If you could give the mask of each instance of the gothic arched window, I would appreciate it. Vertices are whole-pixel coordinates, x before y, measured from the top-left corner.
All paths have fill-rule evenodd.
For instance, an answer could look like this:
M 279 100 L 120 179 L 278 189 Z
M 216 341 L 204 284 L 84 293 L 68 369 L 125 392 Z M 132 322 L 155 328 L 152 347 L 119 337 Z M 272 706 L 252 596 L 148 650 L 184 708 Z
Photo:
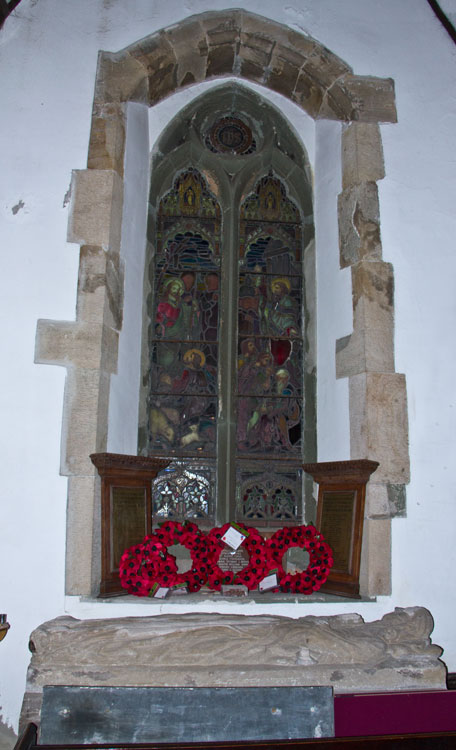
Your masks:
M 268 107 L 266 122 L 259 123 L 248 110 L 193 117 L 186 138 L 167 139 L 167 154 L 160 150 L 152 169 L 151 218 L 149 230 L 149 292 L 146 308 L 147 343 L 144 348 L 143 402 L 139 449 L 143 453 L 171 458 L 170 466 L 156 480 L 153 490 L 153 520 L 168 518 L 193 518 L 203 525 L 235 519 L 264 527 L 302 522 L 305 512 L 302 461 L 312 460 L 315 442 L 314 381 L 305 376 L 314 364 L 305 360 L 310 348 L 306 332 L 313 324 L 306 306 L 306 279 L 303 273 L 305 250 L 312 245 L 312 223 L 306 215 L 311 193 L 302 159 L 281 149 L 280 142 L 288 128 L 278 113 Z M 281 172 L 288 172 L 293 166 L 296 180 L 290 185 Z M 182 140 L 191 141 L 194 157 L 189 159 Z M 167 190 L 157 184 L 160 173 L 166 174 Z M 286 144 L 297 150 L 296 140 L 290 134 Z M 256 109 L 251 96 L 247 97 L 251 109 Z M 296 184 L 304 185 L 302 195 L 296 189 Z

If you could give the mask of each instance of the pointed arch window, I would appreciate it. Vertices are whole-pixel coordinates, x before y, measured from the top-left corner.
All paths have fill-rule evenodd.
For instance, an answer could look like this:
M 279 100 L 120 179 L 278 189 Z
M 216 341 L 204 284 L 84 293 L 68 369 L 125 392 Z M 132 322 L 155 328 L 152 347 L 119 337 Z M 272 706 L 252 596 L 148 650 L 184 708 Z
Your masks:
M 313 458 L 315 423 L 305 425 L 306 403 L 306 328 L 309 324 L 306 308 L 306 284 L 303 271 L 305 249 L 313 241 L 310 220 L 303 221 L 303 205 L 310 206 L 307 178 L 302 205 L 281 176 L 274 168 L 274 141 L 269 142 L 270 165 L 251 175 L 246 165 L 263 151 L 261 165 L 266 162 L 264 140 L 237 116 L 225 117 L 200 127 L 200 156 L 170 173 L 171 188 L 165 190 L 155 187 L 149 236 L 150 248 L 148 275 L 150 287 L 146 309 L 147 338 L 143 379 L 144 417 L 140 433 L 139 452 L 171 459 L 169 467 L 157 478 L 153 490 L 153 520 L 192 518 L 204 526 L 235 519 L 264 527 L 303 522 L 305 514 L 302 462 Z M 280 154 L 281 166 L 291 159 Z

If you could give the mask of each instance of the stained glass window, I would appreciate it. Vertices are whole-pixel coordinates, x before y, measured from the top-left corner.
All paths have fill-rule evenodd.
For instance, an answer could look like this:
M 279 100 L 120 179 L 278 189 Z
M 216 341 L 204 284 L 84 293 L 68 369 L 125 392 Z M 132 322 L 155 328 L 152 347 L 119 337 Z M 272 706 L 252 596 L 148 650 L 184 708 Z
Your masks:
M 155 481 L 152 494 L 154 520 L 189 518 L 208 525 L 235 519 L 263 527 L 303 522 L 303 463 L 305 451 L 304 405 L 305 401 L 305 286 L 303 276 L 303 220 L 297 204 L 289 195 L 286 183 L 271 169 L 264 171 L 236 203 L 235 175 L 225 172 L 233 188 L 221 190 L 210 173 L 191 167 L 176 172 L 171 189 L 158 196 L 154 232 L 154 251 L 150 260 L 150 281 L 147 388 L 147 453 L 171 458 L 170 466 Z M 257 136 L 238 118 L 226 116 L 204 131 L 203 144 L 213 159 L 237 159 L 242 162 L 257 150 Z

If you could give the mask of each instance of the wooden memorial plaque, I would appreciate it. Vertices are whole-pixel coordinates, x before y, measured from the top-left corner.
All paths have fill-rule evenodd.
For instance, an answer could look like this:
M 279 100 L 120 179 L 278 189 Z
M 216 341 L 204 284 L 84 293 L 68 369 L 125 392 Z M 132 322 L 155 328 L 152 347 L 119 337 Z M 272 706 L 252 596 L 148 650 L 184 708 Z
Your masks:
M 378 462 L 367 460 L 304 464 L 304 469 L 319 485 L 316 526 L 333 549 L 334 564 L 326 582 L 322 587 L 322 591 L 352 598 L 360 598 L 359 589 L 360 566 L 363 530 L 366 485 L 370 476 L 378 467 Z
M 168 460 L 108 453 L 100 453 L 89 456 L 96 467 L 101 479 L 101 573 L 100 596 L 126 594 L 119 581 L 119 566 L 121 555 L 125 549 L 143 540 L 145 536 L 152 533 L 151 491 L 152 481 L 157 475 L 159 471 L 169 464 Z

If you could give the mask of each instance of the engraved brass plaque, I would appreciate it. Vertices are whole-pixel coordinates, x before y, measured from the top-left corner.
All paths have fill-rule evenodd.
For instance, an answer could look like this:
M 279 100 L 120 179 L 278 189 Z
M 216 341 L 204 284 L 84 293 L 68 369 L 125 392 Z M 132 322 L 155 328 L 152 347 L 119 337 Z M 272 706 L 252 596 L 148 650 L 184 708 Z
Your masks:
M 145 487 L 111 486 L 111 516 L 112 520 L 111 531 L 112 536 L 111 551 L 111 569 L 116 571 L 119 567 L 120 559 L 125 549 L 143 540 L 147 533 L 147 496 Z
M 338 571 L 352 573 L 351 568 L 353 533 L 356 494 L 356 490 L 324 490 L 323 495 L 323 505 L 321 527 L 322 534 L 333 550 L 334 559 L 333 572 Z

